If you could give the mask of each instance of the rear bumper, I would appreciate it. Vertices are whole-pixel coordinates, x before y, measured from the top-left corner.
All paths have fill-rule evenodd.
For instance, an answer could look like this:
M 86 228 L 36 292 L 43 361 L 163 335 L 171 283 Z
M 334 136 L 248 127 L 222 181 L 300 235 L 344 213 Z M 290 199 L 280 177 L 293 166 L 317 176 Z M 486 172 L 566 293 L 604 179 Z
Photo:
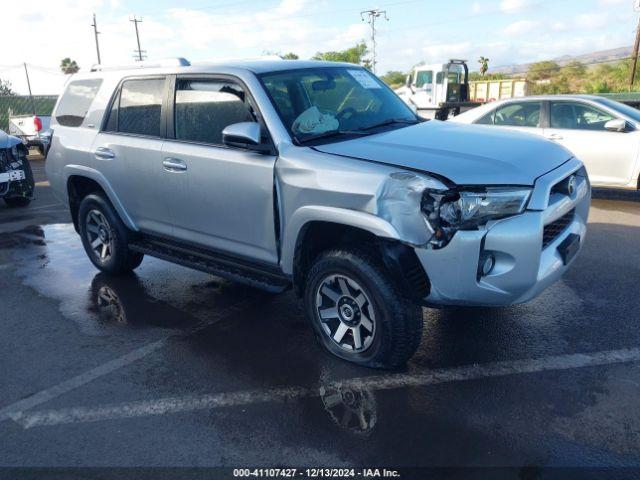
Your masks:
M 449 244 L 441 249 L 415 249 L 416 253 L 428 276 L 431 284 L 430 294 L 425 299 L 425 303 L 441 305 L 477 305 L 498 306 L 525 302 L 533 298 L 560 278 L 573 262 L 575 257 L 566 262 L 558 248 L 571 234 L 579 236 L 581 249 L 585 237 L 587 220 L 590 203 L 590 185 L 583 166 L 578 160 L 572 160 L 557 169 L 538 179 L 529 203 L 529 210 L 520 215 L 495 222 L 483 230 L 457 232 Z M 575 192 L 570 196 L 553 191 L 553 186 L 574 174 L 577 180 Z M 492 256 L 495 262 L 493 268 L 488 275 L 479 274 L 479 265 L 488 256 Z M 559 223 L 563 228 L 553 230 Z M 545 237 L 545 226 L 549 226 Z M 560 224 L 563 218 L 568 220 Z

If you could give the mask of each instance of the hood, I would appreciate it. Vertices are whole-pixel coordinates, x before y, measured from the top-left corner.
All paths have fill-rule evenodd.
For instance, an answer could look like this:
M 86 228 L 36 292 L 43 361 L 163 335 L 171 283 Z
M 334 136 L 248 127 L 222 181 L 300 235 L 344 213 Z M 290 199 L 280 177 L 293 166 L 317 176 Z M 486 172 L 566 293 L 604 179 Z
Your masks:
M 502 130 L 498 128 L 433 121 L 428 122 L 383 133 L 330 144 L 315 146 L 316 150 L 327 153 L 389 164 L 442 176 L 460 185 L 533 185 L 537 178 L 566 162 L 572 155 L 568 150 L 548 140 L 524 133 Z
M 6 134 L 4 131 L 0 130 L 0 149 L 4 149 L 9 148 L 15 145 L 22 143 L 20 139 L 16 137 Z

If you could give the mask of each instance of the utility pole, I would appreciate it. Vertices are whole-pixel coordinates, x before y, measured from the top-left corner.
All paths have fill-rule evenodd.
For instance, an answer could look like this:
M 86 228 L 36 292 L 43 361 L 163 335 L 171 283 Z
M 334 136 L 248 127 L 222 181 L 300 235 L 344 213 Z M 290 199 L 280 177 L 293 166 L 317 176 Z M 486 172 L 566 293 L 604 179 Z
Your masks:
M 32 103 L 33 112 L 34 116 L 37 115 L 36 108 L 35 100 L 33 97 L 30 82 L 27 66 L 26 62 L 23 63 L 26 77 L 29 95 L 30 98 Z
M 142 23 L 142 19 L 143 18 L 139 19 L 135 16 L 130 21 L 134 23 L 135 27 L 136 36 L 137 44 L 138 49 L 133 51 L 136 55 L 134 57 L 137 61 L 141 61 L 144 59 L 143 56 L 145 51 L 141 49 L 139 33 L 138 27 L 138 23 Z
M 640 18 L 639 16 L 638 25 L 636 31 L 636 36 L 632 56 L 632 67 L 630 82 L 629 87 L 629 91 L 633 91 L 633 85 L 635 80 L 637 64 L 638 56 L 640 45 Z M 640 1 L 636 0 L 634 3 L 634 10 L 636 11 L 640 10 Z
M 102 64 L 101 63 L 100 51 L 99 46 L 98 36 L 100 33 L 97 28 L 96 16 L 94 12 L 93 17 L 93 22 L 91 26 L 92 26 L 94 30 L 95 44 L 96 45 L 97 61 L 98 65 Z
M 386 10 L 373 9 L 360 12 L 362 22 L 365 21 L 365 16 L 369 17 L 368 18 L 368 22 L 371 27 L 372 58 L 372 68 L 374 75 L 376 72 L 376 66 L 377 62 L 376 49 L 376 20 L 381 17 L 388 21 L 387 13 Z

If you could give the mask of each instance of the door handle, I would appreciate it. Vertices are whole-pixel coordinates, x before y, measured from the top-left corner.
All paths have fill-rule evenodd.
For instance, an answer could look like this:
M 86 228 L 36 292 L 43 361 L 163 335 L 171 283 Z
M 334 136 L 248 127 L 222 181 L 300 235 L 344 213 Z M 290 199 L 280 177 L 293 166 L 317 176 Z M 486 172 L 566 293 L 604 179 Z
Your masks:
M 163 167 L 166 171 L 173 172 L 183 172 L 187 170 L 187 165 L 182 161 L 178 159 L 172 158 L 166 158 L 163 162 Z
M 99 159 L 111 159 L 115 158 L 115 154 L 111 149 L 103 147 L 98 147 L 94 153 L 95 157 Z
M 554 141 L 558 140 L 562 140 L 563 138 L 561 135 L 557 134 L 551 134 L 546 137 L 550 140 L 554 140 Z

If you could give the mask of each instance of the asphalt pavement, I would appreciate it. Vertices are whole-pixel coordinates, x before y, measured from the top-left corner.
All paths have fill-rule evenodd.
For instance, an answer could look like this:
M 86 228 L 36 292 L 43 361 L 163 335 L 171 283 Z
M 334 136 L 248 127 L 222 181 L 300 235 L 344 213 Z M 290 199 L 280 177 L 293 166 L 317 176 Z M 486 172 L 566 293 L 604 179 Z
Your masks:
M 66 208 L 52 196 L 41 161 L 32 161 L 37 183 L 35 201 L 24 210 L 0 206 L 0 464 L 4 467 L 430 467 L 512 468 L 500 471 L 504 478 L 561 478 L 543 475 L 550 468 L 582 478 L 602 478 L 599 468 L 611 468 L 624 479 L 640 475 L 640 194 L 632 192 L 595 191 L 584 250 L 566 276 L 529 304 L 503 308 L 425 309 L 424 337 L 418 353 L 403 370 L 391 372 L 364 369 L 335 359 L 319 348 L 292 292 L 274 296 L 148 257 L 134 275 L 115 279 L 100 273 L 88 262 Z M 497 470 L 483 478 L 500 478 Z

